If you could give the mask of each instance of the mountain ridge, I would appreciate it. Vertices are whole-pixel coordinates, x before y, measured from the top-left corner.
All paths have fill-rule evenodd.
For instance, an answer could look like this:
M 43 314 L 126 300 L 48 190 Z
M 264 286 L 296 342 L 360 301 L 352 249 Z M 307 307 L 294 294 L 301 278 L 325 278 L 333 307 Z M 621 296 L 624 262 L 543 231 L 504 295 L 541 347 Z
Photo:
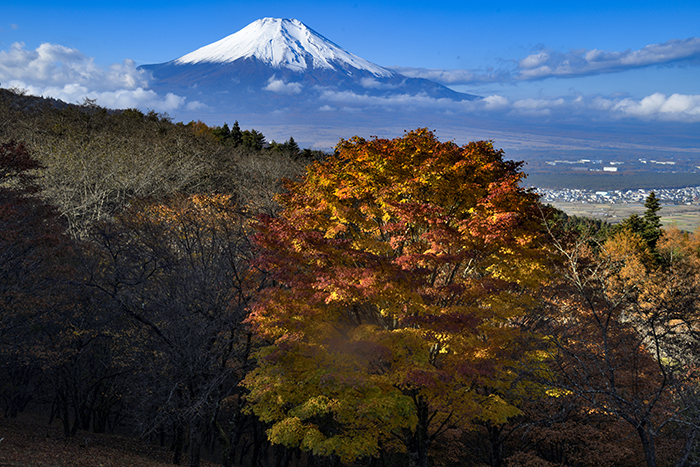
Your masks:
M 407 77 L 354 55 L 314 31 L 296 19 L 265 18 L 256 21 L 235 33 L 168 62 L 140 66 L 152 74 L 150 88 L 156 92 L 173 93 L 202 104 L 200 108 L 217 114 L 274 112 L 282 108 L 294 109 L 296 118 L 336 106 L 337 101 L 353 102 L 370 100 L 380 107 L 384 101 L 395 99 L 447 99 L 451 101 L 475 100 L 477 96 L 461 93 L 427 79 Z
M 173 61 L 177 65 L 205 63 L 230 63 L 239 59 L 254 58 L 275 68 L 288 68 L 294 71 L 302 71 L 310 68 L 333 69 L 344 65 L 363 70 L 369 71 L 376 76 L 389 77 L 396 75 L 392 71 L 363 59 L 345 50 L 296 19 L 263 18 L 252 23 L 237 32 L 211 44 L 204 46 Z

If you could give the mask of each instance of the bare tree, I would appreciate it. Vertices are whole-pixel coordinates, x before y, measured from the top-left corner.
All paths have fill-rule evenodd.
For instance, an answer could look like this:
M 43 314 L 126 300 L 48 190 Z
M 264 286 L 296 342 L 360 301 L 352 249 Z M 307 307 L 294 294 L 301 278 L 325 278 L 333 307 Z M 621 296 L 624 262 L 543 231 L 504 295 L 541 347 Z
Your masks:
M 173 431 L 175 450 L 174 461 L 180 461 L 184 429 L 189 430 L 190 455 L 189 466 L 198 466 L 203 431 L 216 428 L 225 436 L 216 417 L 223 404 L 240 397 L 238 383 L 247 370 L 251 346 L 250 334 L 243 322 L 247 304 L 261 279 L 250 265 L 251 253 L 248 242 L 248 218 L 231 200 L 231 195 L 177 197 L 163 203 L 138 202 L 112 223 L 105 223 L 95 234 L 97 249 L 90 268 L 92 275 L 91 284 L 110 299 L 115 318 L 128 318 L 142 336 L 136 343 L 143 363 L 136 375 L 140 390 L 139 419 L 143 432 Z
M 691 280 L 687 273 L 671 265 L 661 268 L 655 266 L 641 237 L 624 230 L 601 242 L 584 235 L 566 244 L 554 238 L 553 245 L 559 258 L 553 267 L 559 272 L 548 297 L 551 341 L 554 345 L 552 359 L 555 364 L 556 383 L 562 390 L 575 395 L 593 410 L 599 411 L 626 422 L 637 434 L 648 467 L 657 466 L 656 439 L 681 424 L 687 440 L 678 458 L 678 465 L 682 467 L 691 449 L 698 426 L 698 419 L 688 416 L 692 411 L 683 401 L 689 388 L 696 390 L 696 376 L 688 369 L 697 365 L 695 333 L 699 323 L 697 278 Z

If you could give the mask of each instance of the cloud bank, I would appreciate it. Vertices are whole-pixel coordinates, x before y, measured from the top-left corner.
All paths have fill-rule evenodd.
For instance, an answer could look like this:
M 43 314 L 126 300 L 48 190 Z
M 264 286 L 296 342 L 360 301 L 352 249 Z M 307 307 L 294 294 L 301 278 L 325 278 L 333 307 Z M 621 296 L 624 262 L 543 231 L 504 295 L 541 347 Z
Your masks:
M 59 99 L 74 103 L 81 101 L 85 98 L 95 99 L 99 105 L 112 108 L 125 108 L 134 107 L 147 108 L 162 112 L 169 112 L 185 106 L 197 106 L 195 102 L 186 103 L 185 98 L 171 93 L 161 96 L 147 89 L 149 77 L 146 71 L 137 69 L 134 61 L 128 59 L 105 68 L 96 64 L 93 58 L 88 57 L 76 49 L 55 44 L 43 43 L 35 50 L 26 50 L 24 43 L 13 43 L 8 51 L 0 51 L 0 83 L 5 87 L 15 87 L 25 89 L 32 94 Z
M 581 48 L 564 53 L 545 48 L 516 61 L 514 68 L 498 70 L 488 69 L 484 71 L 474 70 L 455 70 L 393 67 L 391 69 L 408 77 L 429 79 L 447 85 L 480 85 L 494 83 L 514 83 L 520 81 L 530 81 L 551 78 L 567 78 L 612 73 L 653 66 L 681 63 L 695 65 L 700 65 L 700 38 L 693 37 L 686 39 L 674 39 L 663 43 L 649 45 L 641 49 L 609 52 L 596 49 L 590 50 Z
M 499 71 L 495 71 L 491 69 L 481 72 L 477 70 L 459 70 L 437 69 L 431 69 L 408 67 L 386 67 L 410 78 L 422 78 L 431 80 L 442 84 L 449 85 L 469 84 L 472 85 L 507 82 L 512 80 L 512 74 L 508 71 L 503 70 Z
M 663 43 L 649 45 L 639 50 L 628 50 L 620 52 L 607 52 L 596 49 L 590 50 L 582 49 L 561 53 L 544 49 L 519 61 L 518 68 L 515 78 L 519 80 L 533 80 L 551 77 L 574 77 L 610 73 L 656 65 L 661 65 L 684 61 L 685 62 L 696 61 L 700 62 L 700 38 L 695 37 L 682 40 L 673 39 Z
M 359 94 L 348 91 L 337 92 L 326 89 L 321 91 L 320 98 L 323 104 L 319 109 L 325 111 L 356 111 L 363 108 L 371 108 L 394 111 L 421 111 L 439 114 L 467 115 L 489 117 L 521 118 L 537 117 L 544 120 L 552 119 L 554 123 L 565 121 L 618 121 L 624 119 L 633 119 L 645 121 L 665 121 L 687 123 L 700 123 L 700 95 L 665 94 L 655 93 L 640 99 L 594 96 L 572 96 L 562 97 L 510 99 L 501 95 L 491 95 L 475 101 L 455 101 L 448 99 L 436 99 L 424 94 L 414 95 L 395 95 L 388 97 Z

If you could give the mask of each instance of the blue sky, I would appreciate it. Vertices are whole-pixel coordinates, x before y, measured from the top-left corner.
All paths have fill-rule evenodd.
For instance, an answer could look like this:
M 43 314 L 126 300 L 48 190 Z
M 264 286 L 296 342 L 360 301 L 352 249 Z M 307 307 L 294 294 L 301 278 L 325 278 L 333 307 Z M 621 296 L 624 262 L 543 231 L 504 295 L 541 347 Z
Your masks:
M 169 61 L 228 35 L 263 17 L 296 18 L 348 51 L 382 66 L 393 67 L 406 75 L 431 78 L 455 89 L 485 97 L 479 106 L 464 110 L 514 120 L 538 119 L 540 123 L 575 114 L 582 125 L 632 124 L 641 126 L 670 122 L 681 135 L 696 136 L 700 127 L 700 6 L 699 2 L 598 1 L 578 2 L 362 1 L 178 1 L 23 1 L 0 5 L 0 84 L 22 87 L 34 93 L 76 101 L 89 95 L 105 106 L 136 106 L 174 113 L 185 104 L 175 96 L 158 96 L 149 91 L 147 80 L 135 70 L 138 65 Z

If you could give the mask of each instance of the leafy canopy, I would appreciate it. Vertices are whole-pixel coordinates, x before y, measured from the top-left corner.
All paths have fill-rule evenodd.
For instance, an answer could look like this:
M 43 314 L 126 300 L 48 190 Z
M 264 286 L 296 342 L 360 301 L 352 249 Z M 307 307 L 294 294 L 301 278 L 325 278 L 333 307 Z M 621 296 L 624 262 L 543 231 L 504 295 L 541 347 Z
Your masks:
M 519 411 L 499 396 L 499 389 L 511 384 L 523 344 L 514 322 L 528 302 L 526 288 L 539 282 L 542 273 L 537 240 L 539 228 L 537 196 L 519 187 L 521 163 L 503 160 L 503 154 L 486 141 L 461 145 L 439 142 L 432 132 L 421 128 L 393 140 L 356 138 L 338 143 L 335 156 L 312 165 L 301 182 L 287 182 L 288 193 L 278 197 L 283 209 L 279 218 L 261 217 L 256 240 L 261 250 L 260 266 L 271 273 L 275 285 L 264 290 L 249 319 L 258 335 L 270 343 L 259 355 L 259 366 L 246 380 L 254 413 L 273 426 L 268 433 L 273 442 L 302 448 L 321 455 L 337 455 L 346 460 L 378 454 L 379 446 L 411 451 L 425 449 L 448 426 L 464 426 L 477 419 L 502 422 Z

